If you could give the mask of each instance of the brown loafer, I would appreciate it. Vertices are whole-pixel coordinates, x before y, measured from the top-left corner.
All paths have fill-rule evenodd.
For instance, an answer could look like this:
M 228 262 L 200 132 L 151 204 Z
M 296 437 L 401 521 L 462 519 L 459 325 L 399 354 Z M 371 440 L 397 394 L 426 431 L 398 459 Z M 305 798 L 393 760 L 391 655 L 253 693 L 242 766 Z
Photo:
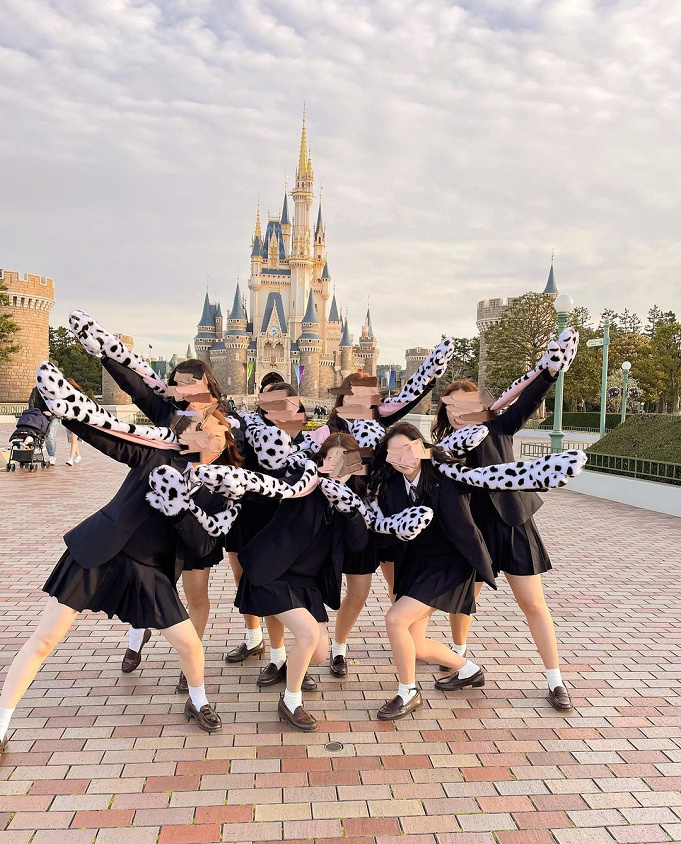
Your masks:
M 265 648 L 263 640 L 258 645 L 250 649 L 245 642 L 228 652 L 224 657 L 225 661 L 232 663 L 242 662 L 251 656 L 263 653 Z
M 558 685 L 553 690 L 549 689 L 548 700 L 554 708 L 559 711 L 568 711 L 573 709 L 569 693 L 565 687 Z
M 260 673 L 256 681 L 257 685 L 261 687 L 269 686 L 286 680 L 286 662 L 279 668 L 273 663 L 269 663 Z
M 177 693 L 181 693 L 188 694 L 188 682 L 184 674 L 181 672 L 175 691 Z
M 485 686 L 485 680 L 484 669 L 480 668 L 476 673 L 464 679 L 459 678 L 458 671 L 435 681 L 435 688 L 444 691 L 453 691 L 460 690 L 466 687 L 479 688 Z
M 385 703 L 378 711 L 377 716 L 379 720 L 396 720 L 404 717 L 416 709 L 423 705 L 423 701 L 419 690 L 416 694 L 406 705 L 400 695 L 396 695 L 393 699 Z
M 343 678 L 347 676 L 348 668 L 346 658 L 339 654 L 337 657 L 331 659 L 329 667 L 331 675 L 339 678 Z
M 313 678 L 306 672 L 302 681 L 301 686 L 301 690 L 308 692 L 316 690 L 317 686 L 317 681 Z
M 5 736 L 0 743 L 0 758 L 2 758 L 7 747 L 8 746 L 9 740 L 7 736 Z
M 142 644 L 138 652 L 127 648 L 122 661 L 121 669 L 123 673 L 130 673 L 136 669 L 141 662 L 141 656 L 144 645 L 148 642 L 151 637 L 151 629 L 146 629 L 144 633 Z
M 289 709 L 284 702 L 283 694 L 278 702 L 278 713 L 280 718 L 288 723 L 297 730 L 305 732 L 313 732 L 317 730 L 317 723 L 314 717 L 301 706 L 298 706 L 293 714 Z
M 206 732 L 213 733 L 222 730 L 222 723 L 220 717 L 212 706 L 205 704 L 198 711 L 189 698 L 185 704 L 184 713 L 189 722 L 192 718 L 196 721 L 198 726 Z

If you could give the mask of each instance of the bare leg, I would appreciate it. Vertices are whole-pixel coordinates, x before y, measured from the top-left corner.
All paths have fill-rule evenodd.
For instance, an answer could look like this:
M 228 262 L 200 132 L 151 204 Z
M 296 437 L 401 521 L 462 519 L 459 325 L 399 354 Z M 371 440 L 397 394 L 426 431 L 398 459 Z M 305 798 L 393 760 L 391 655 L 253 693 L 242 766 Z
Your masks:
M 160 631 L 164 637 L 178 653 L 180 664 L 189 686 L 195 688 L 204 685 L 204 650 L 196 630 L 191 620 L 188 619 L 173 626 Z
M 0 706 L 9 709 L 15 708 L 32 682 L 43 662 L 65 636 L 71 627 L 78 613 L 74 610 L 61 604 L 53 597 L 49 597 L 44 605 L 37 628 L 28 641 L 24 644 L 15 657 L 8 670 L 0 695 Z
M 310 660 L 310 665 L 319 665 L 326 661 L 327 657 L 328 657 L 329 645 L 328 635 L 325 623 L 318 622 L 319 632 L 319 641 L 317 647 Z
M 77 456 L 79 456 L 79 452 L 78 439 L 74 433 L 71 436 L 70 448 L 70 452 L 69 459 L 72 460 Z
M 200 639 L 202 639 L 205 631 L 211 608 L 208 591 L 210 568 L 200 570 L 194 570 L 183 572 L 182 577 L 183 588 L 186 596 L 189 616 Z
M 300 692 L 303 678 L 320 643 L 320 626 L 308 610 L 301 608 L 297 608 L 277 614 L 276 618 L 293 634 L 295 640 L 288 653 L 287 666 L 287 690 L 291 692 Z M 326 642 L 323 656 L 326 657 Z
M 285 641 L 285 629 L 284 624 L 280 620 L 280 616 L 265 616 L 265 622 L 270 642 L 270 647 L 273 649 L 278 649 L 284 647 Z
M 444 643 L 427 637 L 427 630 L 430 619 L 430 614 L 419 619 L 410 625 L 409 631 L 414 641 L 416 658 L 425 662 L 449 667 L 454 671 L 458 671 L 466 663 L 466 659 L 457 655 Z
M 386 582 L 389 600 L 393 603 L 395 603 L 394 585 L 394 562 L 381 562 L 380 565 L 383 576 Z
M 452 634 L 453 644 L 462 645 L 466 644 L 469 632 L 473 619 L 473 615 L 468 615 L 461 613 L 450 614 L 449 617 Z M 482 590 L 483 582 L 476 582 L 475 587 L 475 599 L 477 603 Z
M 546 669 L 554 669 L 559 667 L 559 658 L 554 626 L 551 614 L 544 597 L 542 585 L 541 575 L 522 576 L 505 574 L 506 578 L 513 592 L 519 607 L 524 613 L 533 638 Z
M 357 620 L 365 604 L 371 589 L 372 575 L 351 575 L 346 575 L 346 593 L 337 614 L 333 638 L 339 643 L 345 643 Z
M 238 587 L 243 571 L 238 559 L 238 554 L 235 552 L 227 552 L 227 557 L 234 576 L 235 583 Z M 260 628 L 260 620 L 257 616 L 242 614 L 243 616 L 246 628 L 253 630 Z
M 418 646 L 422 651 L 431 654 L 427 660 L 437 662 L 441 660 L 443 664 L 451 665 L 455 671 L 465 664 L 466 660 L 457 656 L 443 643 L 432 642 L 425 637 L 427 626 L 434 609 L 410 597 L 402 596 L 389 610 L 386 617 L 386 626 L 397 671 L 399 682 L 405 685 L 414 686 L 417 652 L 417 643 L 414 637 L 414 631 L 419 639 Z M 421 659 L 427 658 L 419 654 Z M 419 627 L 418 622 L 423 623 Z

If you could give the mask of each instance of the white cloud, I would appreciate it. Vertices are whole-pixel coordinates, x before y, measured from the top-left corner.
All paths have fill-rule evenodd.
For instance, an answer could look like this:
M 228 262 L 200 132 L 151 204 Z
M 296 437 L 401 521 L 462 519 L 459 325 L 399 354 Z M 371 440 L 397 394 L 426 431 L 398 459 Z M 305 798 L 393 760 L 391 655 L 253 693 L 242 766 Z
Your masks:
M 605 307 L 645 311 L 653 304 L 681 310 L 677 278 L 681 261 L 678 234 L 681 1 L 675 0 L 462 0 L 456 4 L 442 0 L 290 0 L 285 4 L 269 0 L 138 0 L 0 0 L 0 103 L 5 131 L 0 138 L 5 201 L 0 212 L 3 266 L 55 276 L 59 295 L 52 322 L 63 323 L 71 306 L 90 308 L 103 322 L 167 353 L 184 350 L 200 312 L 207 272 L 224 306 L 231 301 L 237 269 L 246 278 L 256 199 L 278 212 L 285 176 L 294 177 L 302 100 L 307 101 L 309 135 L 318 185 L 324 185 L 330 268 L 357 334 L 368 292 L 383 359 L 399 359 L 407 346 L 432 343 L 444 332 L 473 335 L 476 300 L 542 288 L 554 246 L 558 285 L 595 312 Z

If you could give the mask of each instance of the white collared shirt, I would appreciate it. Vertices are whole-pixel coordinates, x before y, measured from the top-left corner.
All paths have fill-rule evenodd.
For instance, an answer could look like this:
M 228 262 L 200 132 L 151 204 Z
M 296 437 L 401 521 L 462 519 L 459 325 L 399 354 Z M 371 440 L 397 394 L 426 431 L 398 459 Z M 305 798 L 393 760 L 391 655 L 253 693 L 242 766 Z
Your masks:
M 415 497 L 418 497 L 418 485 L 420 478 L 421 472 L 420 470 L 415 477 L 410 483 L 405 474 L 404 479 L 407 493 L 411 501 L 411 490 L 413 489 Z

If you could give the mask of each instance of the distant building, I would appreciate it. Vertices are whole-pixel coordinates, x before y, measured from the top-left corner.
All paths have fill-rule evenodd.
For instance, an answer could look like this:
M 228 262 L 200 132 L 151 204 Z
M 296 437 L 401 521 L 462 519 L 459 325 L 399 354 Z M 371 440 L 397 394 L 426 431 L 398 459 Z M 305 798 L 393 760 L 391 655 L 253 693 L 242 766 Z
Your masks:
M 248 305 L 237 281 L 231 309 L 225 319 L 219 302 L 211 302 L 207 292 L 194 343 L 196 357 L 209 362 L 224 392 L 233 396 L 255 392 L 265 374 L 276 372 L 286 381 L 299 386 L 304 397 L 328 399 L 328 389 L 338 385 L 348 374 L 359 369 L 370 375 L 376 375 L 379 350 L 368 308 L 358 342 L 354 344 L 346 315 L 345 321 L 338 308 L 327 257 L 321 200 L 313 233 L 310 216 L 313 199 L 313 168 L 307 144 L 305 118 L 303 123 L 293 200 L 293 216 L 289 213 L 288 194 L 285 194 L 280 216 L 269 216 L 263 236 L 259 206 L 251 248 Z
M 480 336 L 479 372 L 478 379 L 478 385 L 484 388 L 486 376 L 487 344 L 485 334 L 488 328 L 498 322 L 505 311 L 517 297 L 510 297 L 506 299 L 491 299 L 478 302 L 477 307 L 477 326 Z M 556 297 L 559 292 L 555 281 L 553 257 L 549 273 L 543 293 Z

